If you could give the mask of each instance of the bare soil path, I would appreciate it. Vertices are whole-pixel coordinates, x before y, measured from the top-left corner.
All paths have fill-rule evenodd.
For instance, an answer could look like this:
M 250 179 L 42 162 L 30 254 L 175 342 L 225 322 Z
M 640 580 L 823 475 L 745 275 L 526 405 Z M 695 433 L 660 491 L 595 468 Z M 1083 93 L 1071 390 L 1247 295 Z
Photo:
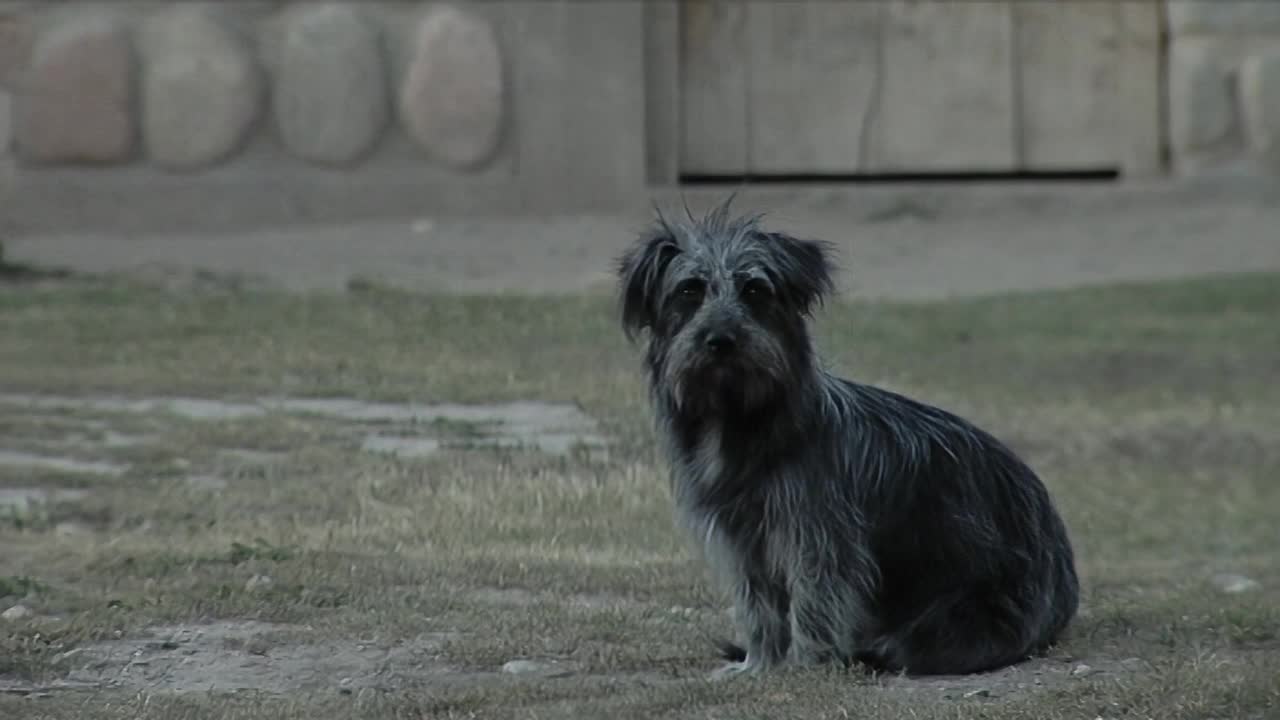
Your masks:
M 737 209 L 768 212 L 771 227 L 830 241 L 839 246 L 844 292 L 856 298 L 925 299 L 1280 268 L 1280 190 L 1251 184 L 1234 192 L 1232 188 L 1142 187 L 829 189 L 798 192 L 754 190 L 740 194 Z M 651 218 L 650 206 L 640 201 L 634 209 L 610 214 L 382 218 L 323 222 L 306 218 L 269 226 L 234 221 L 234 208 L 221 210 L 218 220 L 195 210 L 186 229 L 148 227 L 142 208 L 123 213 L 118 227 L 67 229 L 52 221 L 9 230 L 4 241 L 8 261 L 90 272 L 123 272 L 149 275 L 170 281 L 202 273 L 230 274 L 295 289 L 342 289 L 354 281 L 371 280 L 419 290 L 468 293 L 559 293 L 608 289 L 613 259 Z M 727 190 L 659 195 L 654 202 L 677 210 L 686 199 L 697 211 L 729 195 Z

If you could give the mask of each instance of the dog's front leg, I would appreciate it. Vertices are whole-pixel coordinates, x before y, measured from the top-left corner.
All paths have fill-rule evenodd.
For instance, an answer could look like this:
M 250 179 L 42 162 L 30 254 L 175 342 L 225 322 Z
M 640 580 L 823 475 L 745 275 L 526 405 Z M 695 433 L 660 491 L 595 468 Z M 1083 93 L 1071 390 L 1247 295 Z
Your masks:
M 856 645 L 867 630 L 866 595 L 861 583 L 845 574 L 823 569 L 817 569 L 790 583 L 789 592 L 791 603 L 790 624 L 791 638 L 789 660 L 798 665 L 813 665 L 835 660 L 848 662 L 854 657 Z
M 712 674 L 713 679 L 723 679 L 743 674 L 755 674 L 778 665 L 785 660 L 791 641 L 791 628 L 787 619 L 789 603 L 785 588 L 782 584 L 757 576 L 746 576 L 736 584 L 734 606 L 737 624 L 745 638 L 746 656 L 743 660 L 726 664 Z

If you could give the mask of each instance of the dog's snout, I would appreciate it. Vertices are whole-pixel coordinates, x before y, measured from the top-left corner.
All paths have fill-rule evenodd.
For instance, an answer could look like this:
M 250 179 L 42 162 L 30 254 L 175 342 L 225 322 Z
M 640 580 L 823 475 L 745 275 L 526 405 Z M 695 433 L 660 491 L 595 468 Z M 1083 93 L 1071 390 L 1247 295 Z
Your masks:
M 707 348 L 713 353 L 717 355 L 724 355 L 733 351 L 737 343 L 729 333 L 717 332 L 708 335 L 705 341 Z

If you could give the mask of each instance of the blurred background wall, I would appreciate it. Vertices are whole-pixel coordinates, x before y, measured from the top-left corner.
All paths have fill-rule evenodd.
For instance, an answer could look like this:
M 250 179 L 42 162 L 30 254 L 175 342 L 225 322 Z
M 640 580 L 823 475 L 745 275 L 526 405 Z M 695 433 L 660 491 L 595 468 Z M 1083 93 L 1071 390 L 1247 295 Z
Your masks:
M 84 208 L 167 197 L 216 199 L 239 193 L 240 204 L 382 211 L 600 207 L 623 201 L 651 188 L 714 180 L 988 173 L 1058 173 L 1138 179 L 1229 174 L 1280 175 L 1280 0 L 976 1 L 499 0 L 464 2 L 114 2 L 0 2 L 0 159 L 10 212 L 41 197 Z

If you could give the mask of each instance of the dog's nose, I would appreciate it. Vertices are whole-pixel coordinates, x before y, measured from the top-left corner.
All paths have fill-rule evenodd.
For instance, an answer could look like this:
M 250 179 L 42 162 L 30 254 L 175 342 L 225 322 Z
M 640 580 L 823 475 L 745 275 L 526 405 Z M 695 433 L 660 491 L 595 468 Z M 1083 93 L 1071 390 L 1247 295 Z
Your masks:
M 722 333 L 713 333 L 706 338 L 706 344 L 708 348 L 713 354 L 720 355 L 724 355 L 730 353 L 734 348 L 736 344 L 732 336 Z

